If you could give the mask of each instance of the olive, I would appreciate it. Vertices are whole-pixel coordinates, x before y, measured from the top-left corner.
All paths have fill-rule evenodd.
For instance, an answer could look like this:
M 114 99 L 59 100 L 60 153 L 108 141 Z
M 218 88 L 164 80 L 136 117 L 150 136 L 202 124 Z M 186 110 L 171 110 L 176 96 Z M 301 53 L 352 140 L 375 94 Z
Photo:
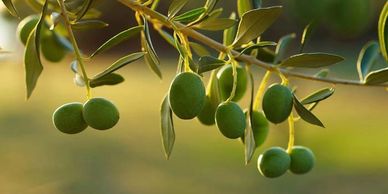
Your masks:
M 258 168 L 261 174 L 266 177 L 271 178 L 275 178 L 280 176 L 284 174 L 289 169 L 291 161 L 290 157 L 286 151 L 282 148 L 278 147 L 272 147 L 259 156 L 258 161 Z
M 226 65 L 221 68 L 217 74 L 218 82 L 220 90 L 221 97 L 224 101 L 230 97 L 233 87 L 233 81 L 234 83 L 233 74 L 233 69 L 232 65 Z M 243 98 L 247 88 L 247 80 L 248 82 L 247 74 L 246 70 L 242 67 L 241 66 L 237 66 L 236 71 L 237 69 L 237 84 L 235 93 L 234 97 L 231 101 L 238 101 Z
M 56 109 L 53 114 L 52 119 L 55 127 L 62 132 L 68 134 L 74 134 L 79 133 L 86 129 L 88 126 L 84 120 L 82 112 L 83 111 L 83 107 L 82 103 L 74 102 L 72 103 L 65 104 Z
M 271 122 L 276 124 L 285 121 L 291 113 L 293 104 L 293 95 L 288 87 L 278 84 L 273 84 L 268 88 L 263 97 L 262 106 L 265 115 L 267 119 Z
M 245 117 L 244 113 L 238 105 L 234 102 L 222 102 L 218 107 L 216 111 L 215 118 L 217 127 L 224 136 L 228 138 L 235 139 L 241 137 L 244 133 L 244 132 L 246 125 Z
M 307 173 L 312 170 L 313 167 L 315 162 L 315 157 L 313 153 L 309 148 L 302 146 L 294 146 L 289 154 L 291 159 L 290 170 L 292 173 L 297 174 L 303 174 Z
M 95 129 L 102 130 L 110 129 L 111 128 L 116 125 L 119 120 L 119 112 L 115 105 L 110 101 L 104 98 L 93 98 L 91 99 L 90 99 L 84 104 L 83 109 L 83 116 L 85 120 L 88 125 Z
M 58 62 L 62 60 L 66 55 L 66 50 L 63 45 L 59 42 L 58 38 L 56 37 L 57 35 L 53 32 L 45 28 L 43 28 L 41 49 L 42 51 L 43 56 L 49 61 L 52 62 Z
M 218 106 L 216 103 L 211 102 L 210 97 L 208 96 L 206 96 L 205 100 L 205 104 L 201 112 L 200 113 L 197 117 L 200 122 L 205 125 L 214 125 L 215 123 L 215 113 Z
M 170 86 L 169 93 L 169 100 L 171 108 L 175 114 L 177 116 L 182 119 L 192 119 L 198 115 L 199 115 L 202 110 L 205 103 L 206 94 L 204 85 L 201 79 L 197 74 L 189 72 L 185 72 L 177 75 L 174 79 Z

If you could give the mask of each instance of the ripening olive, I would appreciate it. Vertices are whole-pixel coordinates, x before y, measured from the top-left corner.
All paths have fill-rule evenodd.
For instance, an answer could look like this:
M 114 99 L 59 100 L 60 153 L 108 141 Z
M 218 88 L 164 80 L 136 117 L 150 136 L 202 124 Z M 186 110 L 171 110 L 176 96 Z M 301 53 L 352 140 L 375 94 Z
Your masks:
M 119 119 L 119 112 L 115 105 L 110 101 L 104 98 L 93 98 L 91 99 L 90 99 L 84 104 L 83 109 L 83 116 L 85 120 L 88 125 L 95 129 L 102 130 L 110 129 L 111 128 L 116 125 Z
M 85 123 L 82 113 L 83 107 L 82 103 L 75 102 L 71 103 L 65 104 L 56 109 L 52 117 L 53 122 L 56 128 L 62 132 L 68 134 L 75 134 L 80 132 L 87 128 L 88 125 Z
M 301 146 L 294 146 L 291 151 L 289 155 L 290 155 L 291 161 L 290 168 L 289 168 L 292 173 L 299 174 L 304 174 L 308 172 L 313 168 L 315 161 L 315 157 L 313 153 L 309 148 Z
M 246 126 L 245 117 L 244 113 L 239 106 L 239 105 L 234 102 L 224 102 L 219 105 L 216 111 L 215 118 L 216 124 L 221 133 L 226 137 L 229 138 L 233 139 L 241 137 L 244 133 L 245 128 Z
M 39 16 L 37 15 L 30 15 L 22 20 L 18 25 L 17 30 L 17 34 L 19 39 L 23 45 L 25 45 L 30 34 L 36 25 L 39 21 Z
M 233 75 L 233 70 L 232 65 L 225 65 L 225 66 L 221 68 L 217 74 L 218 82 L 219 82 L 220 92 L 222 100 L 225 100 L 229 98 L 231 94 L 233 87 L 233 80 L 234 82 Z M 246 71 L 243 67 L 239 66 L 236 68 L 237 72 L 237 85 L 235 95 L 233 99 L 231 100 L 235 101 L 239 101 L 244 95 L 246 91 L 247 85 L 247 73 Z
M 205 104 L 202 110 L 198 116 L 197 117 L 200 122 L 205 125 L 214 125 L 215 123 L 215 113 L 218 106 L 216 103 L 214 103 L 211 101 L 209 96 L 206 96 L 205 100 Z
M 56 34 L 53 32 L 49 30 L 44 28 L 42 31 L 43 31 L 42 35 L 41 50 L 43 55 L 48 61 L 53 62 L 58 62 L 62 60 L 66 55 L 66 51 L 64 47 L 59 41 Z
M 265 116 L 264 116 L 263 112 L 259 111 L 252 111 L 251 115 L 252 119 L 252 129 L 255 142 L 255 146 L 258 147 L 262 145 L 265 141 L 268 135 L 269 129 L 269 123 Z M 244 133 L 241 139 L 244 143 L 245 140 Z M 247 111 L 245 115 L 247 116 Z
M 204 85 L 201 79 L 197 74 L 189 72 L 185 72 L 177 75 L 174 79 L 170 86 L 169 93 L 169 100 L 171 108 L 175 114 L 177 116 L 182 119 L 192 119 L 198 115 L 201 111 L 205 103 L 206 94 Z
M 272 147 L 259 156 L 258 161 L 258 168 L 261 174 L 266 177 L 271 178 L 275 178 L 280 176 L 284 174 L 289 169 L 291 161 L 290 157 L 286 151 L 282 148 L 278 147 Z
M 293 102 L 293 95 L 288 87 L 278 84 L 274 84 L 268 88 L 263 97 L 262 106 L 264 112 L 266 117 L 270 122 L 275 123 L 275 124 L 280 123 L 287 119 L 290 114 L 292 110 Z

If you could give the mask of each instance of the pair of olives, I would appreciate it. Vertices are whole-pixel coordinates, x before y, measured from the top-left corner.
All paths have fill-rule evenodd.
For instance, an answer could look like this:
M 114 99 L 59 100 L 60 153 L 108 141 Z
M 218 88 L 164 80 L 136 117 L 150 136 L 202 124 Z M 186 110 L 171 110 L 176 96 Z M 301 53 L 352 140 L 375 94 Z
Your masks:
M 48 61 L 53 62 L 58 62 L 62 60 L 66 55 L 66 49 L 61 43 L 58 36 L 59 36 L 56 32 L 49 30 L 46 24 L 45 23 L 42 27 L 40 37 L 41 46 L 41 50 L 43 55 Z M 38 23 L 40 19 L 38 15 L 30 15 L 22 20 L 19 24 L 17 28 L 17 32 L 19 39 L 23 45 L 26 45 L 28 39 L 31 33 L 35 27 Z
M 312 170 L 315 162 L 315 157 L 313 153 L 309 148 L 301 146 L 294 146 L 288 154 L 283 148 L 279 147 L 273 147 L 267 150 L 259 156 L 258 161 L 258 169 L 261 174 L 266 177 L 270 178 L 274 178 L 279 177 L 286 173 L 288 170 L 295 174 L 305 174 Z
M 74 134 L 79 133 L 86 129 L 89 126 L 95 129 L 102 130 L 109 129 L 116 125 L 119 119 L 119 112 L 115 105 L 110 101 L 104 98 L 91 98 L 84 104 L 78 102 L 68 103 L 63 105 L 56 109 L 53 115 L 52 119 L 54 124 L 57 129 L 64 133 L 69 134 Z

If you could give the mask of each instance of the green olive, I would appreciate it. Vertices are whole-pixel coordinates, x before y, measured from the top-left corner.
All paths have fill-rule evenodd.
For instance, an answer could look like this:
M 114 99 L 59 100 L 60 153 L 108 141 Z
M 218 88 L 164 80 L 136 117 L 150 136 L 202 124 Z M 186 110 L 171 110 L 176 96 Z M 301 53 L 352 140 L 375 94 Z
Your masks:
M 259 156 L 258 161 L 258 168 L 261 174 L 266 177 L 271 178 L 275 178 L 280 176 L 284 174 L 289 169 L 291 161 L 290 157 L 286 151 L 282 148 L 278 147 L 272 147 Z
M 171 84 L 169 91 L 169 100 L 171 108 L 175 114 L 177 116 L 182 119 L 192 119 L 200 114 L 205 103 L 206 94 L 204 85 L 201 79 L 197 74 L 189 72 L 185 72 L 177 75 Z
M 233 80 L 234 82 L 233 75 L 233 70 L 232 65 L 225 65 L 225 66 L 221 68 L 217 74 L 218 82 L 219 82 L 220 92 L 222 100 L 225 100 L 229 98 L 231 94 L 233 87 Z M 237 85 L 235 95 L 233 99 L 231 100 L 236 101 L 238 101 L 243 98 L 247 88 L 247 80 L 248 82 L 247 74 L 246 70 L 243 67 L 239 66 L 236 68 L 237 72 Z
M 244 113 L 238 105 L 234 102 L 224 102 L 219 105 L 216 111 L 215 118 L 216 124 L 218 128 L 223 135 L 228 138 L 235 139 L 241 137 L 244 133 L 244 132 L 246 125 L 245 117 Z
M 252 121 L 252 129 L 256 147 L 258 147 L 262 145 L 265 141 L 268 135 L 269 129 L 269 123 L 265 116 L 264 117 L 264 113 L 260 111 L 254 111 L 251 113 Z M 245 141 L 244 133 L 241 139 L 243 143 Z M 247 111 L 246 114 L 244 115 L 247 115 Z
M 95 129 L 102 130 L 110 129 L 111 128 L 116 125 L 119 120 L 119 112 L 115 105 L 110 101 L 104 98 L 93 98 L 91 99 L 90 99 L 84 104 L 83 109 L 83 116 L 85 120 L 88 125 Z
M 75 102 L 71 103 L 65 104 L 56 109 L 54 113 L 53 114 L 52 119 L 55 127 L 62 132 L 68 134 L 74 134 L 79 133 L 86 129 L 88 126 L 84 120 L 83 117 L 82 113 L 83 109 L 83 105 L 82 104 L 77 102 Z
M 56 36 L 58 36 L 53 32 L 44 28 L 43 30 L 42 37 L 42 41 L 41 48 L 43 56 L 49 61 L 52 62 L 58 62 L 62 60 L 66 55 L 66 51 L 64 47 L 59 41 Z
M 267 119 L 271 122 L 276 124 L 285 121 L 291 113 L 293 104 L 293 95 L 288 87 L 278 84 L 273 84 L 268 88 L 263 97 L 262 106 L 264 112 Z
M 309 148 L 301 146 L 294 146 L 291 151 L 290 154 L 291 162 L 290 167 L 290 171 L 295 174 L 303 174 L 307 173 L 312 170 L 313 167 L 315 162 L 315 157 L 313 153 Z
M 197 117 L 200 122 L 205 125 L 214 125 L 215 123 L 215 113 L 218 106 L 214 103 L 212 103 L 209 97 L 210 96 L 206 96 L 205 100 L 205 104 L 202 110 L 198 116 Z
M 17 30 L 17 34 L 19 39 L 23 45 L 25 45 L 30 34 L 33 30 L 36 25 L 39 21 L 39 19 L 40 19 L 38 15 L 30 15 L 22 20 L 18 25 Z

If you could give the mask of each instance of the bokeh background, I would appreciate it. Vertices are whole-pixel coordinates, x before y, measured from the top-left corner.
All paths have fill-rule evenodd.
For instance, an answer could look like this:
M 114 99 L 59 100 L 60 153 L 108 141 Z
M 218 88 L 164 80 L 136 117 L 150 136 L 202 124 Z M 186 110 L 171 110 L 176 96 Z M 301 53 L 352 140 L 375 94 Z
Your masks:
M 73 84 L 73 74 L 69 68 L 71 56 L 61 63 L 55 64 L 45 62 L 45 69 L 34 94 L 29 101 L 25 101 L 24 73 L 22 63 L 23 48 L 14 35 L 18 20 L 13 19 L 3 10 L 0 19 L 0 46 L 14 53 L 0 57 L 0 194 L 40 194 L 44 193 L 67 194 L 117 194 L 140 193 L 144 194 L 175 193 L 222 193 L 311 194 L 323 194 L 388 193 L 388 112 L 388 93 L 380 88 L 337 86 L 335 95 L 319 105 L 315 112 L 327 126 L 324 130 L 299 121 L 296 127 L 296 143 L 310 147 L 316 154 L 317 162 L 313 172 L 302 176 L 287 174 L 277 179 L 267 179 L 261 176 L 256 167 L 256 157 L 270 146 L 287 146 L 288 130 L 286 125 L 271 126 L 270 134 L 266 143 L 256 151 L 255 159 L 248 166 L 244 165 L 244 147 L 240 141 L 224 139 L 216 127 L 203 127 L 197 120 L 185 121 L 175 119 L 177 139 L 171 159 L 166 161 L 163 154 L 160 133 L 159 113 L 160 103 L 174 75 L 177 53 L 156 34 L 152 37 L 161 58 L 164 78 L 161 82 L 142 61 L 130 65 L 119 71 L 127 80 L 119 86 L 98 88 L 93 91 L 94 95 L 108 98 L 115 102 L 121 113 L 121 120 L 113 130 L 97 131 L 90 128 L 78 135 L 65 135 L 56 130 L 51 123 L 51 114 L 59 106 L 68 102 L 85 100 L 85 90 Z M 264 0 L 264 6 L 283 5 L 285 9 L 281 19 L 264 34 L 263 39 L 277 41 L 281 36 L 295 32 L 299 37 L 305 25 L 315 18 L 319 24 L 305 50 L 336 53 L 346 57 L 345 61 L 332 67 L 330 76 L 357 80 L 355 64 L 359 50 L 368 41 L 377 39 L 377 18 L 385 0 L 292 0 L 274 1 Z M 91 52 L 112 35 L 133 25 L 133 12 L 116 2 L 100 0 L 98 7 L 103 12 L 103 19 L 110 24 L 109 28 L 76 34 L 85 53 Z M 91 74 L 99 72 L 119 57 L 129 52 L 139 50 L 139 40 L 133 39 L 88 63 L 87 67 Z M 317 89 L 332 85 L 291 79 L 292 83 L 299 86 L 298 95 L 303 96 Z M 235 0 L 220 0 L 219 5 L 225 9 L 225 16 L 235 9 Z M 16 1 L 19 8 L 25 10 L 25 15 L 31 13 L 24 1 Z M 165 13 L 170 1 L 162 0 L 159 11 Z M 263 70 L 254 67 L 257 82 L 261 78 Z M 189 8 L 202 5 L 204 1 L 191 1 Z M 221 41 L 221 33 L 206 33 L 212 37 Z M 243 108 L 249 104 L 246 97 L 240 104 Z M 295 40 L 293 48 L 298 49 L 298 40 Z M 380 66 L 387 65 L 380 59 Z

